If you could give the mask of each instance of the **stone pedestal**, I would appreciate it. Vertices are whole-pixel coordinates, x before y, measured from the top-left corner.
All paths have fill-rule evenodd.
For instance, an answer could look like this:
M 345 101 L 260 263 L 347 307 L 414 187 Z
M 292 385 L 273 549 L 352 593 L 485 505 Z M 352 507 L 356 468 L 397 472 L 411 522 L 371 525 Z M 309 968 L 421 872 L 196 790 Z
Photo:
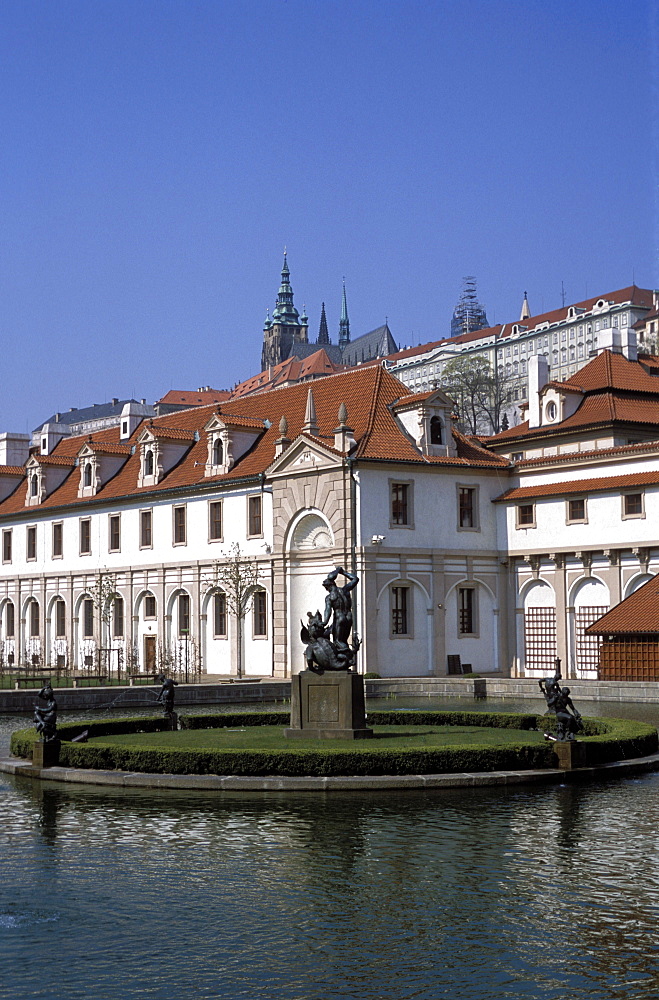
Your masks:
M 552 744 L 552 748 L 558 760 L 557 768 L 567 770 L 586 766 L 586 748 L 584 743 L 576 740 L 571 741 L 557 741 Z
M 291 738 L 322 739 L 358 739 L 371 738 L 374 731 L 366 726 L 364 683 L 362 675 L 346 671 L 328 671 L 320 675 L 308 669 L 291 677 L 291 727 L 285 730 L 285 736 Z
M 39 768 L 45 768 L 59 765 L 60 743 L 60 739 L 54 739 L 48 742 L 38 741 L 33 744 L 33 766 Z

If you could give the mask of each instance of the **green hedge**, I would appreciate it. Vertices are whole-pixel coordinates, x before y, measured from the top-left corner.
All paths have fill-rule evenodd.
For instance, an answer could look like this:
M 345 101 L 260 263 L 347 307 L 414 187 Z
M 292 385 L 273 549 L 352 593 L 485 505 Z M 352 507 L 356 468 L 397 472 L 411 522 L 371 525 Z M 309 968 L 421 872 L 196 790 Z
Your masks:
M 86 729 L 95 737 L 120 733 L 162 731 L 168 727 L 167 720 L 160 716 L 155 718 L 108 720 L 102 722 L 66 723 L 59 727 L 61 743 L 60 763 L 64 766 L 83 768 L 183 774 L 283 775 L 291 776 L 410 774 L 550 768 L 555 766 L 552 744 L 491 746 L 487 747 L 457 746 L 441 749 L 380 749 L 369 743 L 361 743 L 358 750 L 352 745 L 331 750 L 287 749 L 281 751 L 169 749 L 74 743 L 66 741 Z M 588 765 L 595 765 L 628 758 L 645 756 L 658 751 L 657 729 L 649 725 L 626 720 L 584 719 Z M 551 720 L 542 716 L 506 713 L 447 712 L 375 712 L 369 714 L 369 723 L 376 725 L 469 725 L 533 730 L 545 728 Z M 236 713 L 232 714 L 186 716 L 180 720 L 190 728 L 240 727 L 252 725 L 287 725 L 288 713 Z M 12 734 L 11 748 L 14 755 L 30 758 L 37 733 L 32 728 Z

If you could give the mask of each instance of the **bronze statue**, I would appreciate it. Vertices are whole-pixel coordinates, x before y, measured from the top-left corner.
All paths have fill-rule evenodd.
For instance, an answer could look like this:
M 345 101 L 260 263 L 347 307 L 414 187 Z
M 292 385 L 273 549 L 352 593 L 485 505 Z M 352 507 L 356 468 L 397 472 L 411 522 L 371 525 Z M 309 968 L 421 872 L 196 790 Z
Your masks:
M 34 720 L 36 729 L 39 734 L 42 741 L 47 742 L 57 739 L 57 705 L 51 685 L 49 681 L 38 693 L 39 698 L 46 701 L 46 706 L 43 710 L 37 705 L 34 710 Z
M 358 577 L 340 567 L 336 567 L 322 583 L 327 591 L 324 616 L 317 610 L 315 615 L 308 611 L 308 625 L 301 624 L 301 639 L 306 645 L 305 656 L 308 669 L 321 673 L 325 670 L 350 670 L 355 663 L 360 644 L 359 640 L 355 635 L 351 646 L 349 640 L 353 624 L 351 591 L 358 585 Z M 341 587 L 337 587 L 336 580 L 339 574 L 343 575 L 347 582 Z
M 583 729 L 582 717 L 575 708 L 570 697 L 570 689 L 566 687 L 561 688 L 560 683 L 561 678 L 560 659 L 556 658 L 556 668 L 554 676 L 541 679 L 538 683 L 547 703 L 547 714 L 553 712 L 556 717 L 556 735 L 545 734 L 546 739 L 554 739 L 562 742 L 576 739 L 576 733 Z
M 168 717 L 173 714 L 175 692 L 174 691 L 175 686 L 178 686 L 178 682 L 170 678 L 166 678 L 162 674 L 160 678 L 162 686 L 157 698 L 158 703 L 162 701 L 164 709 L 164 715 Z

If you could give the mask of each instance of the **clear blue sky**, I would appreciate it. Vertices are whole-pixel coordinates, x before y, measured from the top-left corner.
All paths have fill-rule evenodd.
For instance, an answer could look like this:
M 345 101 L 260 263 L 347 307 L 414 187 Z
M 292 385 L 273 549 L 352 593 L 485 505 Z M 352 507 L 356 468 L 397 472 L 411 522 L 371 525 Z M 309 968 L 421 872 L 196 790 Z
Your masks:
M 425 0 L 273 0 L 226 2 L 203 0 L 0 0 L 0 430 L 29 431 L 53 411 L 132 395 L 154 401 L 170 388 L 228 387 L 259 370 L 263 319 L 276 298 L 283 247 L 287 245 L 296 305 L 306 304 L 314 340 L 324 299 L 332 338 L 337 335 L 342 279 L 345 275 L 353 337 L 388 321 L 401 346 L 446 336 L 464 275 L 474 274 L 490 322 L 515 319 L 527 289 L 533 313 L 559 306 L 563 281 L 568 302 L 635 283 L 657 286 L 658 198 L 657 0 Z

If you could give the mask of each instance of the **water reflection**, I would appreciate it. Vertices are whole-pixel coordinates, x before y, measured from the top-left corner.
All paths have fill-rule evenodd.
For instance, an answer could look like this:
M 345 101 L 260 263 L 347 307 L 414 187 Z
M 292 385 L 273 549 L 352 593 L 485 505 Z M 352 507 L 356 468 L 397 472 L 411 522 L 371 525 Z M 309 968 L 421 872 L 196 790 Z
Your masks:
M 225 795 L 217 797 L 80 788 L 6 778 L 0 790 L 6 900 L 0 913 L 0 948 L 11 964 L 2 986 L 10 997 L 244 997 L 293 999 L 362 997 L 368 1000 L 452 996 L 464 998 L 648 998 L 656 996 L 659 883 L 654 869 L 659 825 L 659 776 L 649 775 L 633 782 L 526 790 L 463 790 L 436 795 L 421 793 L 338 795 Z M 50 965 L 34 958 L 48 952 Z
M 0 954 L 5 961 L 0 996 L 67 1000 L 241 998 L 272 1000 L 403 1000 L 532 998 L 536 1000 L 655 1000 L 659 975 L 656 927 L 659 914 L 659 881 L 655 868 L 659 822 L 659 774 L 630 781 L 559 787 L 324 795 L 250 794 L 196 795 L 189 793 L 74 787 L 9 778 L 0 779 L 0 823 L 4 890 L 0 911 Z

